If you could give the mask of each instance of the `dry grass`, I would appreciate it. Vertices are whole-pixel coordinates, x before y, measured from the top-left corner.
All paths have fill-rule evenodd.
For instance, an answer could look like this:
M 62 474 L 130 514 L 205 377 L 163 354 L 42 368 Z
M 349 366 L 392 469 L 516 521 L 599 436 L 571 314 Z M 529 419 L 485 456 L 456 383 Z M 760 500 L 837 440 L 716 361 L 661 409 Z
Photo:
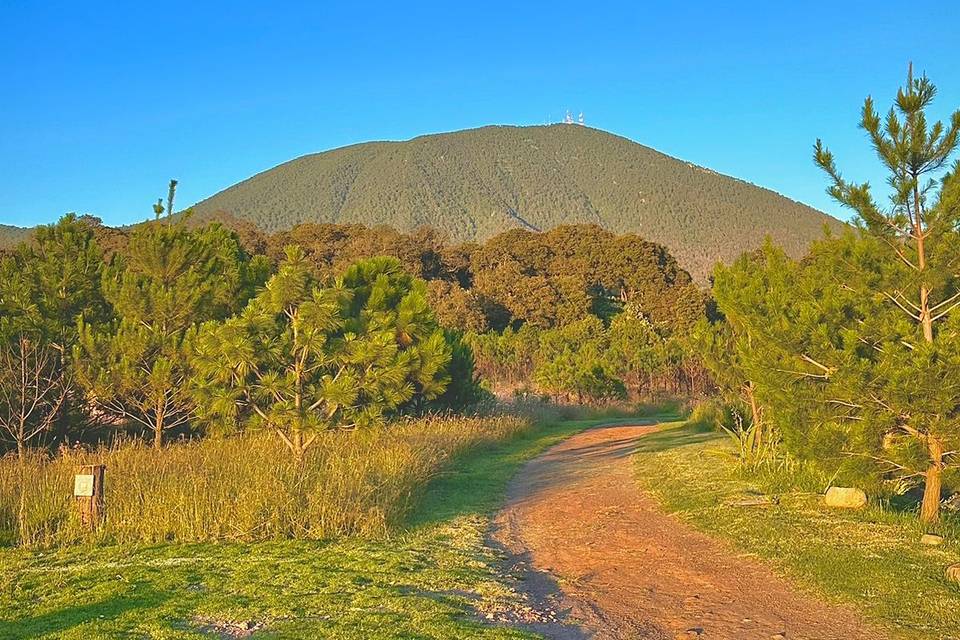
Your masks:
M 0 543 L 43 546 L 89 541 L 152 543 L 165 541 L 258 540 L 290 538 L 320 539 L 341 535 L 380 536 L 402 521 L 429 480 L 454 457 L 471 448 L 507 439 L 531 428 L 532 420 L 517 415 L 485 418 L 439 417 L 402 421 L 383 429 L 325 434 L 298 466 L 277 438 L 262 433 L 223 439 L 207 439 L 173 445 L 158 452 L 136 441 L 90 452 L 64 452 L 52 458 L 37 455 L 21 462 L 13 458 L 0 459 Z M 106 464 L 106 524 L 94 535 L 83 531 L 72 508 L 72 480 L 79 464 Z

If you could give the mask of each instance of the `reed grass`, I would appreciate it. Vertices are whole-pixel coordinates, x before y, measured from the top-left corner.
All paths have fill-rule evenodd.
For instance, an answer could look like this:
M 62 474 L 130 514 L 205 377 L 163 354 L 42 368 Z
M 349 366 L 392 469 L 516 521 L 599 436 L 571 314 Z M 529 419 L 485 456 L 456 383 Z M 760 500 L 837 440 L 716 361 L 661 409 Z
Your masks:
M 92 451 L 63 451 L 52 457 L 34 454 L 21 461 L 11 456 L 0 460 L 0 544 L 42 547 L 84 542 L 151 543 L 170 541 L 248 541 L 291 538 L 320 539 L 346 535 L 380 537 L 403 520 L 428 482 L 465 450 L 502 441 L 531 429 L 535 421 L 519 414 L 484 417 L 437 417 L 403 420 L 379 429 L 324 434 L 299 464 L 276 437 L 265 433 L 182 442 L 155 450 L 138 441 L 126 441 Z M 106 464 L 105 488 L 106 521 L 94 534 L 83 530 L 73 508 L 73 476 L 83 464 Z

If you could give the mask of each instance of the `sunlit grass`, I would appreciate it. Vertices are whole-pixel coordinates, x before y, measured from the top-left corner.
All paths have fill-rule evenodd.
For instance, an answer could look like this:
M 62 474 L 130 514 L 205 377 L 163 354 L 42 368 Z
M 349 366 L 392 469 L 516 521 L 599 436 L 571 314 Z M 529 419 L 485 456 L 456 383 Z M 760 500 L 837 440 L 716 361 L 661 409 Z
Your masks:
M 168 446 L 158 451 L 136 441 L 92 452 L 63 452 L 50 460 L 36 455 L 22 464 L 14 458 L 0 459 L 0 540 L 38 546 L 96 540 L 115 543 L 225 540 L 244 541 L 290 538 L 322 539 L 340 535 L 381 536 L 404 519 L 425 484 L 456 456 L 473 447 L 507 439 L 533 427 L 531 419 L 516 415 L 485 418 L 436 417 L 400 422 L 381 429 L 325 434 L 300 464 L 277 438 L 265 433 L 222 439 L 211 438 Z M 83 532 L 72 508 L 72 478 L 80 464 L 106 464 L 106 523 L 95 536 Z
M 732 448 L 728 440 L 698 425 L 675 423 L 650 436 L 635 457 L 638 479 L 671 511 L 701 530 L 725 538 L 744 551 L 767 559 L 810 591 L 833 600 L 851 603 L 874 619 L 902 632 L 906 638 L 960 638 L 960 587 L 945 580 L 944 567 L 960 561 L 960 523 L 949 517 L 937 530 L 947 538 L 943 546 L 923 547 L 918 540 L 924 531 L 914 513 L 885 510 L 875 506 L 861 512 L 838 511 L 825 508 L 818 493 L 785 489 L 786 483 L 772 476 L 752 476 L 742 473 L 731 454 Z M 778 503 L 770 507 L 737 507 L 726 504 L 733 497 L 758 493 L 776 496 Z
M 518 598 L 497 572 L 495 559 L 483 543 L 490 515 L 502 501 L 507 483 L 524 461 L 596 420 L 533 425 L 470 447 L 451 457 L 415 495 L 398 525 L 381 537 L 340 537 L 327 541 L 297 540 L 139 545 L 85 545 L 48 549 L 0 549 L 0 638 L 72 639 L 127 638 L 175 639 L 223 637 L 210 632 L 215 623 L 264 624 L 254 638 L 408 639 L 480 638 L 494 640 L 536 637 L 528 633 L 483 623 L 484 613 L 514 607 Z

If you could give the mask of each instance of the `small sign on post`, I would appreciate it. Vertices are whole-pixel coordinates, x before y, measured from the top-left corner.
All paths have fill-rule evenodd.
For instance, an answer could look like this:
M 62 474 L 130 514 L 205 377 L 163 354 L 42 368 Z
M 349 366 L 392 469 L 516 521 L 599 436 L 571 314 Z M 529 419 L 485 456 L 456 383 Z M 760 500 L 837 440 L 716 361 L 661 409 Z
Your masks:
M 104 487 L 105 465 L 86 465 L 79 468 L 74 480 L 74 493 L 75 501 L 82 526 L 87 529 L 94 530 L 101 524 L 105 516 Z

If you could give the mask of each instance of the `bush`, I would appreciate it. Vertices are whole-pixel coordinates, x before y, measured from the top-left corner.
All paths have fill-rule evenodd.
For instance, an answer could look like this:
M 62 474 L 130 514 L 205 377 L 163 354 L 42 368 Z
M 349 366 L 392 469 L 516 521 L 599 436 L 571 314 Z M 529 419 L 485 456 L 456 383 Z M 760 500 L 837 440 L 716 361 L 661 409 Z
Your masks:
M 735 430 L 739 428 L 735 418 L 738 408 L 729 405 L 717 399 L 711 399 L 698 403 L 689 414 L 688 423 L 717 430 Z

